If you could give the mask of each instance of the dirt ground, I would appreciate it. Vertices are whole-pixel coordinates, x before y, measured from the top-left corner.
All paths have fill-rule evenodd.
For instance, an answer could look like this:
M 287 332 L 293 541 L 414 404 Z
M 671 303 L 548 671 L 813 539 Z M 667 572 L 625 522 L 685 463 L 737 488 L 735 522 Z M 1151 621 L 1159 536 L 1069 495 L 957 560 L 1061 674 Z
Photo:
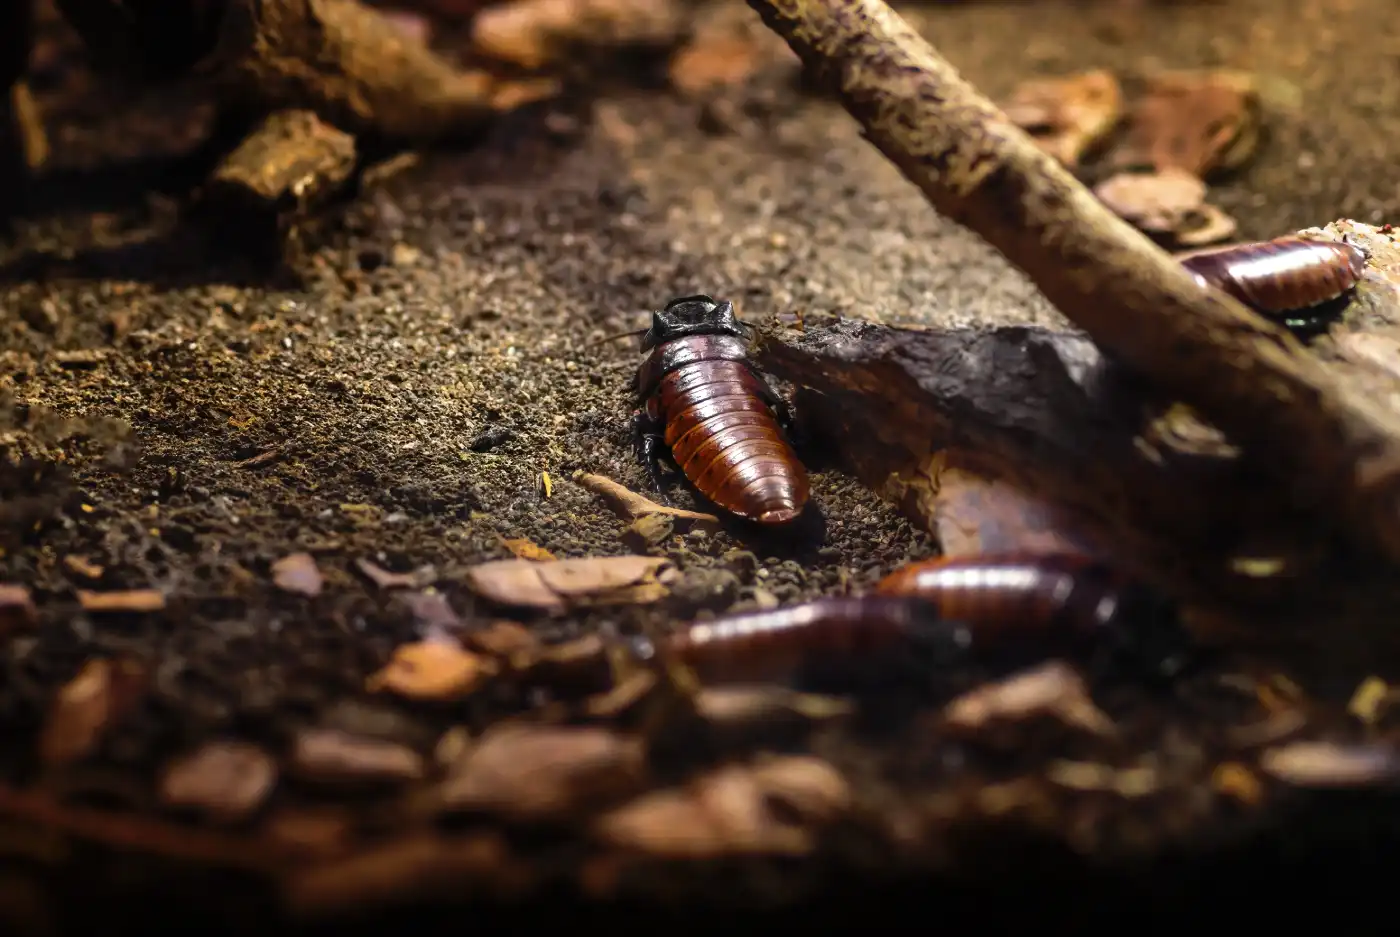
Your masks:
M 473 150 L 431 154 L 363 194 L 316 245 L 305 287 L 270 286 L 254 266 L 177 222 L 189 176 L 165 158 L 191 149 L 208 114 L 176 93 L 108 107 L 95 87 L 82 101 L 50 100 L 55 163 L 14 236 L 0 246 L 0 385 L 22 406 L 6 417 L 35 461 L 4 478 L 6 535 L 0 578 L 34 590 L 40 625 L 10 638 L 0 659 L 0 778 L 17 790 L 41 778 L 35 739 L 56 693 L 92 657 L 137 658 L 155 675 L 136 713 L 105 731 L 96 755 L 42 782 L 65 800 L 143 816 L 161 811 L 153 781 L 167 760 L 212 739 L 240 738 L 280 752 L 308 725 L 390 737 L 424 753 L 454 724 L 480 731 L 494 716 L 490 701 L 443 707 L 405 703 L 364 691 L 365 679 L 422 630 L 409 606 L 356 571 L 357 558 L 400 572 L 432 565 L 434 584 L 468 625 L 504 617 L 466 589 L 465 568 L 511 555 L 502 538 L 526 538 L 560 557 L 626 554 L 621 520 L 569 477 L 581 468 L 641 490 L 645 476 L 631 455 L 628 384 L 637 359 L 631 343 L 588 343 L 646 322 L 647 311 L 671 297 L 700 291 L 733 299 L 749 319 L 798 310 L 840 312 L 896 323 L 1060 323 L 1057 314 L 999 256 L 932 212 L 835 105 L 800 93 L 786 64 L 735 95 L 728 128 L 665 90 L 612 90 L 590 108 L 558 105 L 509 118 Z M 1002 876 L 1056 890 L 1049 863 L 1076 867 L 1080 856 L 1166 856 L 1131 900 L 1180 909 L 1206 894 L 1210 851 L 1263 863 L 1286 841 L 1309 853 L 1301 875 L 1363 849 L 1342 835 L 1354 805 L 1278 796 L 1246 808 L 1211 789 L 1222 721 L 1257 722 L 1255 703 L 1227 700 L 1201 683 L 1166 705 L 1129 686 L 1099 701 L 1125 728 L 1120 765 L 1153 758 L 1166 780 L 1148 797 L 1058 787 L 1005 817 L 953 822 L 978 789 L 1099 751 L 1056 730 L 1015 736 L 988 751 L 920 749 L 917 724 L 875 741 L 821 736 L 816 749 L 845 773 L 866 816 L 809 858 L 639 875 L 634 894 L 763 902 L 937 868 L 963 882 L 963 901 Z M 1212 200 L 1240 220 L 1244 237 L 1269 237 L 1344 216 L 1375 223 L 1400 216 L 1393 141 L 1400 138 L 1400 24 L 1386 0 L 1145 4 L 1129 17 L 1118 3 L 936 4 L 909 10 L 941 50 L 994 98 L 1025 78 L 1103 66 L 1129 78 L 1150 67 L 1232 67 L 1256 72 L 1266 87 L 1267 135 L 1251 165 L 1213 189 Z M 772 598 L 785 603 L 864 586 L 935 545 L 816 451 L 813 490 L 827 521 L 824 539 L 791 546 L 745 540 L 730 532 L 680 537 L 664 546 L 687 584 L 658 604 L 525 620 L 550 640 L 613 627 L 625 631 Z M 170 597 L 164 612 L 92 615 L 78 609 L 74 590 L 150 588 Z M 327 583 L 317 598 L 275 588 L 270 564 L 295 550 L 314 554 Z M 274 808 L 382 810 L 305 784 L 276 792 Z M 577 846 L 519 846 L 566 868 Z M 1322 735 L 1353 732 L 1336 706 L 1317 717 Z M 1342 699 L 1367 673 L 1333 675 Z M 364 842 L 391 835 L 356 819 Z M 1386 824 L 1359 806 L 1379 840 Z M 950 900 L 924 885 L 915 899 Z

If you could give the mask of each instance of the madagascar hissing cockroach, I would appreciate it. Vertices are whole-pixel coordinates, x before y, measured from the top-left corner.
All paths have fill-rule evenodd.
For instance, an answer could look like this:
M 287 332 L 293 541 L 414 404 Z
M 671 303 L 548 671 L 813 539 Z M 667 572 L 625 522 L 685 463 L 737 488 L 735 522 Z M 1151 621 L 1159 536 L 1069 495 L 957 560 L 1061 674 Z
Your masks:
M 1175 603 L 1153 589 L 1087 557 L 1068 553 L 1043 555 L 988 555 L 936 559 L 910 564 L 883 578 L 874 591 L 877 596 L 911 596 L 933 603 L 943 619 L 967 622 L 976 644 L 996 646 L 1015 642 L 1098 640 L 1102 637 L 1136 643 L 1155 652 L 1166 641 L 1161 665 L 1169 669 L 1174 665 L 1168 659 L 1181 650 L 1186 640 Z
M 1231 245 L 1177 256 L 1179 260 L 1201 285 L 1219 289 L 1264 315 L 1281 316 L 1337 299 L 1356 286 L 1364 272 L 1366 256 L 1361 250 L 1350 244 L 1288 236 L 1268 241 Z
M 659 455 L 664 448 L 697 491 L 723 509 L 745 519 L 768 525 L 789 524 L 801 514 L 810 494 L 806 470 L 789 444 L 775 411 L 782 408 L 782 401 L 748 362 L 748 326 L 738 320 L 732 303 L 698 295 L 675 299 L 653 314 L 651 327 L 641 338 L 641 350 L 649 354 L 636 373 L 635 388 L 641 405 L 634 416 L 638 456 L 645 464 L 656 487 L 661 488 Z

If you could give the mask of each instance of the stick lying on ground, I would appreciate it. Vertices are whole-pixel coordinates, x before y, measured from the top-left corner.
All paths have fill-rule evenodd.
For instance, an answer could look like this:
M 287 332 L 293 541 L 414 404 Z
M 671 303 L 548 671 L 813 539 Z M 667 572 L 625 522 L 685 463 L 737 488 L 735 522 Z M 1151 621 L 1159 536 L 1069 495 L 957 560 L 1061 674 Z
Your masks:
M 1201 412 L 1238 442 L 1268 455 L 1288 477 L 1293 491 L 1321 515 L 1331 515 L 1400 562 L 1400 417 L 1337 380 L 1294 339 L 1225 295 L 1200 289 L 1175 260 L 1117 217 L 965 80 L 883 0 L 748 0 L 765 22 L 785 39 L 816 77 L 834 87 L 867 136 L 925 195 L 937 211 L 975 231 L 1027 273 L 1043 294 L 1107 352 Z

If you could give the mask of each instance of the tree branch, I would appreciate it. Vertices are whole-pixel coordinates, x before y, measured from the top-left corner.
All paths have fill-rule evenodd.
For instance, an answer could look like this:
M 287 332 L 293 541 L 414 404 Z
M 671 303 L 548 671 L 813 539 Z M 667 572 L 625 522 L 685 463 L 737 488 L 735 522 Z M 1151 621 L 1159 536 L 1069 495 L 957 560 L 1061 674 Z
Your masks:
M 882 0 L 748 0 L 769 26 L 786 40 L 817 79 L 832 86 L 866 135 L 924 194 L 937 211 L 976 232 L 1023 270 L 1049 299 L 1104 350 L 1209 418 L 1236 442 L 1270 457 L 1300 500 L 1400 561 L 1400 416 L 1343 385 L 1294 338 L 1225 295 L 1201 289 L 1169 255 L 1107 209 L 970 84 Z

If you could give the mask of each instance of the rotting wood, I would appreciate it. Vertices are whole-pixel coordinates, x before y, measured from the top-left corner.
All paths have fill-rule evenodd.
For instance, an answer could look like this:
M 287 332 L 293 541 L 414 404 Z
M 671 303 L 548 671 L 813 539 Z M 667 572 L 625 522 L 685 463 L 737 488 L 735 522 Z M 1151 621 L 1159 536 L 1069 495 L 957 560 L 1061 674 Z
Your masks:
M 833 88 L 866 135 L 925 195 L 935 210 L 982 236 L 1029 276 L 1047 298 L 1104 349 L 1174 396 L 1195 406 L 1243 445 L 1267 456 L 1274 472 L 1289 484 L 1294 503 L 1306 503 L 1322 523 L 1339 526 L 1400 561 L 1400 414 L 1338 380 L 1294 338 L 1219 292 L 1203 290 L 1165 253 L 1102 204 L 970 84 L 882 0 L 748 0 L 771 28 L 784 37 L 815 77 Z

